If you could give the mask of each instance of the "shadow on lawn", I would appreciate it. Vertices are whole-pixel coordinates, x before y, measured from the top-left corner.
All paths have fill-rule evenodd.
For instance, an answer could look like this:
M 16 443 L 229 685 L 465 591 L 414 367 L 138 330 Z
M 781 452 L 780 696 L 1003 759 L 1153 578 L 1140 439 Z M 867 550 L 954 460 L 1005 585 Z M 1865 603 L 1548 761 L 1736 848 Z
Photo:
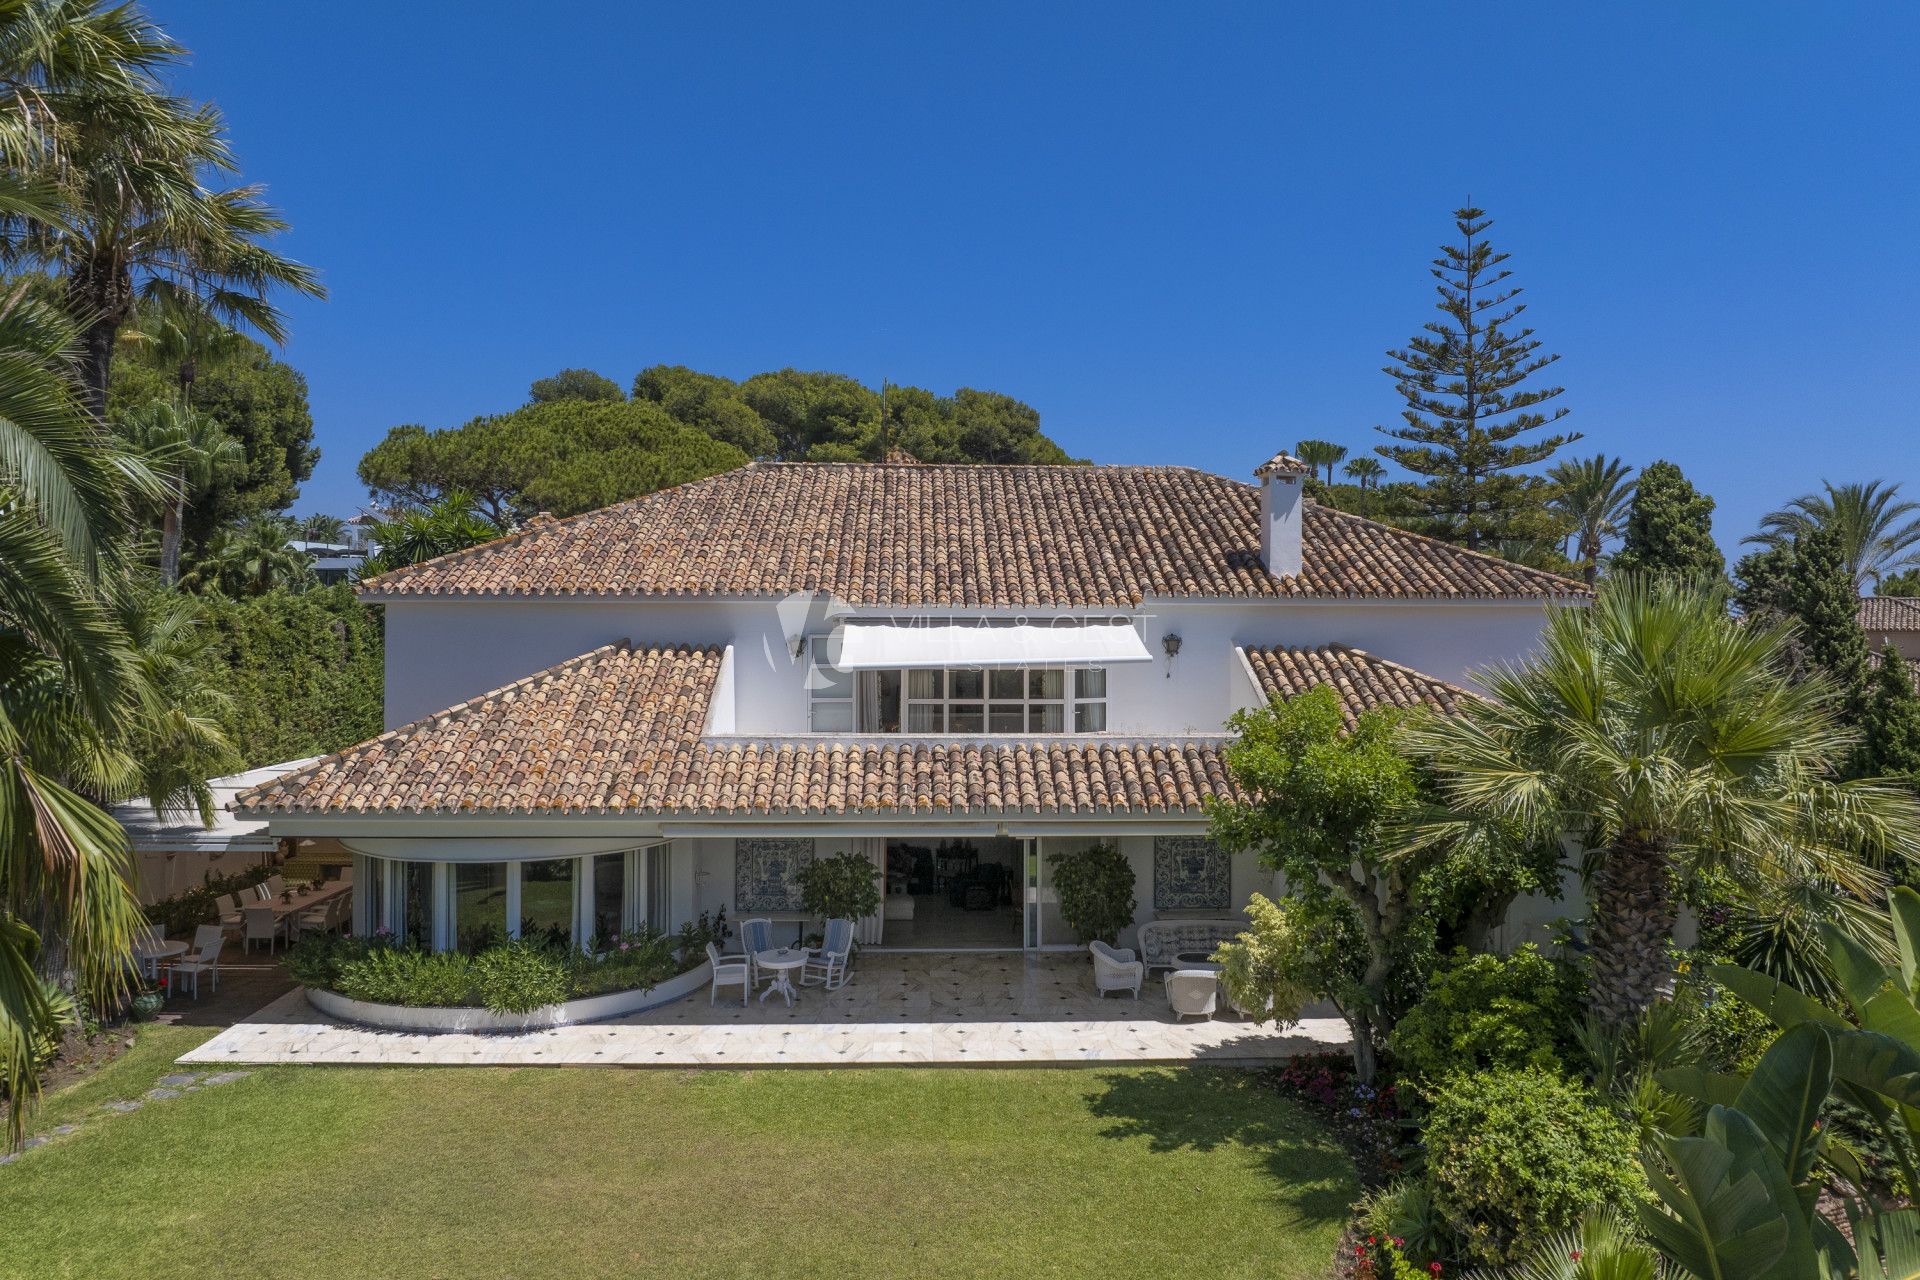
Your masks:
M 1110 1121 L 1101 1136 L 1119 1140 L 1146 1138 L 1151 1152 L 1212 1151 L 1224 1146 L 1238 1146 L 1258 1155 L 1269 1177 L 1291 1189 L 1290 1200 L 1309 1222 L 1344 1221 L 1350 1216 L 1355 1187 L 1351 1166 L 1335 1141 L 1290 1102 L 1260 1084 L 1252 1072 L 1225 1068 L 1185 1068 L 1102 1074 L 1100 1091 L 1089 1094 L 1091 1114 Z

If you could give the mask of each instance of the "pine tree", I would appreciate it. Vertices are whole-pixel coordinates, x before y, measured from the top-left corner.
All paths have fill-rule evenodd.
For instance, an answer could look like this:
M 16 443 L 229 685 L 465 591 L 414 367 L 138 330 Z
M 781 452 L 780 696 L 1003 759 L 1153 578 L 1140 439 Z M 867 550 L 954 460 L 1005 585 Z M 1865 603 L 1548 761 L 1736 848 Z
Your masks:
M 1858 772 L 1862 776 L 1905 777 L 1920 787 L 1920 701 L 1906 661 L 1890 645 L 1882 652 L 1880 664 L 1872 677 L 1861 727 L 1864 738 Z
M 1685 578 L 1719 577 L 1725 566 L 1724 556 L 1711 536 L 1711 515 L 1715 508 L 1714 499 L 1698 492 L 1673 462 L 1657 461 L 1644 468 L 1637 481 L 1633 505 L 1626 524 L 1622 549 L 1611 562 L 1612 571 Z
M 1514 301 L 1522 290 L 1505 285 L 1513 273 L 1503 266 L 1510 254 L 1495 252 L 1482 235 L 1491 224 L 1483 210 L 1469 207 L 1454 212 L 1462 244 L 1443 246 L 1432 267 L 1443 320 L 1431 322 L 1402 349 L 1387 352 L 1394 364 L 1385 368 L 1406 404 L 1403 427 L 1377 429 L 1403 443 L 1376 446 L 1376 452 L 1427 480 L 1419 489 L 1423 530 L 1476 549 L 1496 543 L 1553 537 L 1553 523 L 1544 505 L 1551 488 L 1539 477 L 1515 472 L 1545 460 L 1579 433 L 1532 438 L 1531 434 L 1569 412 L 1564 406 L 1542 409 L 1565 390 L 1557 386 L 1522 389 L 1527 379 L 1560 357 L 1544 354 L 1532 327 L 1512 327 L 1527 305 Z
M 1808 528 L 1794 540 L 1794 553 L 1788 573 L 1788 604 L 1800 623 L 1799 641 L 1810 666 L 1829 675 L 1841 693 L 1843 709 L 1850 718 L 1862 712 L 1867 698 L 1870 670 L 1870 650 L 1858 617 L 1858 597 L 1838 536 L 1831 530 Z

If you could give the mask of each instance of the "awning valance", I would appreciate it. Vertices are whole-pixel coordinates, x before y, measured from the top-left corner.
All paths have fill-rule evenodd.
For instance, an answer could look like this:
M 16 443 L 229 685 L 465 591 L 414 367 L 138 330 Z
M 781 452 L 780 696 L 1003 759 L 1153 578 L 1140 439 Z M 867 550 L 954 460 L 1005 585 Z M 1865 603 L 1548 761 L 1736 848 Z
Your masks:
M 843 624 L 827 647 L 831 664 L 845 671 L 940 668 L 1101 666 L 1152 660 L 1136 629 L 1125 623 L 1024 624 L 984 624 L 980 623 L 912 624 L 854 622 Z

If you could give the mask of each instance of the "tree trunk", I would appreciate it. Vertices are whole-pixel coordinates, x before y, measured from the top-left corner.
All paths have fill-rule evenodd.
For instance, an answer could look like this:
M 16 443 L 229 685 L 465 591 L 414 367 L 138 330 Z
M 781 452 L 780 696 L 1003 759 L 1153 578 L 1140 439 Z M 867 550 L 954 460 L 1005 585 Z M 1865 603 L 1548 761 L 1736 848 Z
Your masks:
M 1667 949 L 1676 917 L 1669 893 L 1667 851 L 1664 842 L 1624 839 L 1611 846 L 1592 881 L 1592 925 L 1590 943 L 1593 971 L 1592 1009 L 1606 1023 L 1619 1028 L 1633 1021 L 1658 998 L 1670 976 Z
M 1343 1009 L 1342 1014 L 1349 1027 L 1352 1040 L 1356 1083 L 1371 1084 L 1376 1076 L 1378 1067 L 1378 1057 L 1374 1042 L 1374 1029 L 1371 1017 L 1365 1011 L 1351 1011 Z
M 160 567 L 163 583 L 170 588 L 178 580 L 182 538 L 182 500 L 177 492 L 168 496 L 164 504 Z
M 1460 921 L 1455 932 L 1454 942 L 1472 955 L 1491 951 L 1491 933 L 1503 924 L 1517 893 L 1506 893 L 1478 900 Z
M 105 422 L 113 352 L 119 333 L 132 309 L 133 287 L 129 271 L 109 258 L 88 260 L 75 264 L 65 286 L 68 305 L 71 314 L 90 318 L 83 335 L 80 367 L 85 401 L 97 421 Z
M 100 320 L 87 327 L 80 360 L 85 402 L 98 423 L 106 420 L 108 387 L 110 380 L 113 348 L 117 339 L 118 323 Z

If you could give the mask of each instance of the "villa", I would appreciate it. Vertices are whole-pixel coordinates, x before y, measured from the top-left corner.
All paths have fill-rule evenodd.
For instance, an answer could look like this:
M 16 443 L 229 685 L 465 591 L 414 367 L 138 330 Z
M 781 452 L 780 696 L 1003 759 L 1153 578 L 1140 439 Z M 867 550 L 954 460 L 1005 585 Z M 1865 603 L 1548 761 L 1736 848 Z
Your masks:
M 336 839 L 354 854 L 355 930 L 387 930 L 433 948 L 539 928 L 587 939 L 644 924 L 668 930 L 710 911 L 802 924 L 795 870 L 811 858 L 854 850 L 872 862 L 886 906 L 858 925 L 861 942 L 888 948 L 1042 950 L 1075 946 L 1050 885 L 1047 854 L 1112 840 L 1136 872 L 1137 920 L 1232 916 L 1274 880 L 1251 854 L 1228 855 L 1206 841 L 1205 800 L 1233 792 L 1221 755 L 1231 712 L 1329 683 L 1354 715 L 1374 705 L 1455 709 L 1475 667 L 1528 653 L 1550 607 L 1585 600 L 1583 585 L 1323 507 L 1303 496 L 1306 465 L 1283 453 L 1258 467 L 1253 484 L 1179 467 L 761 463 L 564 520 L 542 516 L 508 537 L 368 580 L 360 591 L 386 610 L 386 734 L 243 792 L 236 807 L 281 839 Z

